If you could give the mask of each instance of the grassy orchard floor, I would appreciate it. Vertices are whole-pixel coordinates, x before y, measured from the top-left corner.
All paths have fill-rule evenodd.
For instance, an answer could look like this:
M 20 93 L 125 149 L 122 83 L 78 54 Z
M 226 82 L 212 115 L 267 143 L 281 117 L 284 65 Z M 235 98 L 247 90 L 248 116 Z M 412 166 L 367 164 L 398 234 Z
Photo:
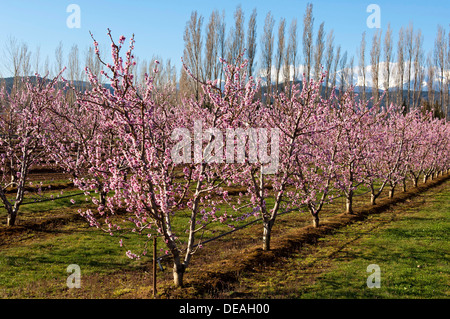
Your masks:
M 305 245 L 301 249 L 267 262 L 256 260 L 256 266 L 240 268 L 239 264 L 246 252 L 260 246 L 261 224 L 256 224 L 213 242 L 207 244 L 194 256 L 192 264 L 186 274 L 186 289 L 172 290 L 170 270 L 158 271 L 158 284 L 162 297 L 289 298 L 334 298 L 357 297 L 369 298 L 378 297 L 386 298 L 419 297 L 424 298 L 449 297 L 449 213 L 450 181 L 443 184 L 431 189 L 406 203 L 397 205 L 387 212 L 370 216 L 366 220 L 341 228 L 332 234 L 322 238 L 314 245 Z M 151 294 L 151 284 L 150 257 L 134 262 L 124 255 L 125 249 L 140 247 L 138 237 L 129 235 L 126 248 L 119 247 L 117 238 L 88 227 L 75 211 L 89 207 L 82 196 L 78 196 L 75 205 L 70 203 L 70 198 L 25 206 L 19 218 L 20 224 L 12 231 L 0 225 L 0 298 L 148 298 Z M 279 238 L 311 224 L 309 215 L 292 213 L 280 216 L 274 228 L 274 246 Z M 213 274 L 223 265 L 235 266 L 235 281 L 227 284 L 225 290 L 203 289 L 197 285 L 199 281 L 203 283 L 202 275 Z M 66 269 L 69 264 L 79 264 L 82 274 L 82 289 L 68 289 L 66 285 L 67 274 Z M 369 289 L 366 285 L 367 275 L 366 266 L 376 262 L 381 268 L 381 289 Z M 343 210 L 343 200 L 336 200 L 332 205 L 328 205 L 323 213 L 324 222 Z M 367 205 L 369 195 L 356 197 L 355 206 L 357 210 Z M 206 232 L 205 239 L 230 229 L 221 225 L 215 229 L 216 233 Z
M 274 264 L 249 273 L 242 274 L 239 284 L 230 292 L 231 296 L 258 298 L 450 298 L 450 181 L 445 184 L 422 194 L 408 202 L 396 205 L 383 213 L 370 216 L 366 219 L 338 230 L 331 236 L 319 239 L 317 244 L 306 247 L 289 257 Z M 369 274 L 366 267 L 372 264 L 378 264 L 381 272 L 381 288 L 367 288 L 366 280 Z
M 124 239 L 124 247 L 119 247 L 119 238 L 89 227 L 84 219 L 79 216 L 78 209 L 97 209 L 82 195 L 64 198 L 57 198 L 81 193 L 78 189 L 71 187 L 55 190 L 55 185 L 63 185 L 66 181 L 58 180 L 44 183 L 45 186 L 53 185 L 49 188 L 44 186 L 42 195 L 29 193 L 24 202 L 30 203 L 21 207 L 16 227 L 10 228 L 5 227 L 6 211 L 0 207 L 0 298 L 22 297 L 33 298 L 40 298 L 68 296 L 69 297 L 78 296 L 95 298 L 120 296 L 124 293 L 129 292 L 128 288 L 121 289 L 115 280 L 129 281 L 118 277 L 131 275 L 135 281 L 139 276 L 147 284 L 149 280 L 148 275 L 148 267 L 152 257 L 151 251 L 139 261 L 134 261 L 125 256 L 125 251 L 130 249 L 134 252 L 143 251 L 142 238 L 130 232 L 120 237 Z M 72 264 L 78 264 L 82 270 L 83 286 L 91 288 L 82 291 L 68 290 L 66 284 L 67 275 L 66 268 Z M 213 223 L 203 235 L 205 240 L 229 230 L 229 226 Z M 179 212 L 173 225 L 174 229 L 179 230 L 186 226 L 190 215 L 189 212 Z M 188 239 L 185 233 L 179 232 L 181 241 Z M 114 283 L 105 286 L 104 280 L 112 279 Z M 33 203 L 34 199 L 47 201 Z M 238 226 L 247 222 L 233 223 Z M 161 256 L 165 251 L 157 251 Z M 75 199 L 75 205 L 70 201 Z M 165 272 L 166 277 L 171 273 Z M 121 220 L 126 216 L 120 216 Z

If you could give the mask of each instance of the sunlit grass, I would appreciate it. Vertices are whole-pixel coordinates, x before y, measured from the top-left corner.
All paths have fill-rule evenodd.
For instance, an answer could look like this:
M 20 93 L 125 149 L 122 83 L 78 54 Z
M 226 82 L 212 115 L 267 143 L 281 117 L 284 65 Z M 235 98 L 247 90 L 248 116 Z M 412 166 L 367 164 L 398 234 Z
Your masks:
M 333 235 L 322 238 L 316 246 L 305 247 L 296 256 L 285 263 L 268 268 L 268 272 L 252 274 L 241 279 L 241 289 L 254 297 L 263 298 L 418 298 L 448 298 L 450 294 L 448 287 L 450 280 L 450 190 L 447 188 L 438 193 L 431 191 L 424 194 L 425 202 L 410 206 L 402 203 L 391 210 L 378 215 L 370 216 L 368 220 L 356 223 L 338 230 Z M 381 272 L 381 288 L 371 288 L 367 287 L 367 279 L 370 274 L 366 268 L 372 264 L 379 265 Z
M 449 282 L 448 255 L 442 254 L 442 249 L 449 251 L 449 192 L 433 197 L 434 204 L 417 211 L 413 210 L 402 216 L 397 227 L 367 231 L 372 223 L 383 223 L 377 216 L 371 217 L 368 223 L 358 223 L 360 228 L 350 228 L 338 231 L 334 237 L 324 239 L 336 242 L 335 246 L 321 248 L 320 254 L 303 255 L 291 265 L 276 270 L 269 279 L 259 278 L 249 290 L 254 292 L 256 296 L 274 296 L 300 298 L 398 298 L 414 296 L 424 298 L 449 295 L 440 283 Z M 0 297 L 22 294 L 21 290 L 41 282 L 58 282 L 54 289 L 50 283 L 46 286 L 54 295 L 58 295 L 57 289 L 64 290 L 68 274 L 66 270 L 68 265 L 76 264 L 81 267 L 83 276 L 101 276 L 126 271 L 148 269 L 152 256 L 151 246 L 145 247 L 146 237 L 126 230 L 113 236 L 94 228 L 89 227 L 85 221 L 79 218 L 45 231 L 45 236 L 37 233 L 16 245 L 9 245 L 0 249 Z M 59 197 L 78 194 L 79 190 L 47 190 L 38 198 L 46 201 L 23 205 L 20 214 L 24 219 L 47 218 L 55 214 L 78 216 L 77 211 L 95 207 L 84 194 L 66 198 Z M 231 230 L 228 223 L 237 227 L 256 219 L 252 217 L 246 220 L 235 222 L 229 220 L 225 223 L 212 223 L 197 234 L 197 239 L 205 240 Z M 186 244 L 190 210 L 179 210 L 173 218 L 173 228 L 182 247 Z M 368 289 L 365 281 L 368 275 L 366 268 L 369 263 L 378 263 L 382 270 L 382 289 Z M 290 227 L 291 222 L 301 217 L 309 225 L 309 215 L 293 213 L 278 219 L 275 227 Z M 334 270 L 313 279 L 301 267 L 316 263 L 319 268 L 330 267 Z M 346 242 L 355 233 L 364 233 L 358 246 L 348 245 L 341 255 L 335 253 L 336 246 Z M 343 197 L 324 209 L 324 217 L 341 212 Z M 128 250 L 141 255 L 141 260 L 131 260 L 124 254 Z M 368 203 L 367 196 L 360 196 L 354 204 L 363 205 Z M 159 238 L 158 255 L 163 255 L 167 249 Z M 232 211 L 228 205 L 219 205 L 220 213 Z M 119 214 L 116 218 L 120 221 L 131 215 Z M 368 190 L 361 188 L 356 194 L 362 194 Z M 273 200 L 269 198 L 268 207 L 273 206 Z M 146 247 L 148 251 L 144 257 L 141 253 Z M 4 212 L 0 208 L 0 218 L 4 218 Z M 123 239 L 123 246 L 119 246 L 119 239 Z M 46 291 L 37 291 L 42 297 Z M 304 285 L 295 285 L 296 280 Z

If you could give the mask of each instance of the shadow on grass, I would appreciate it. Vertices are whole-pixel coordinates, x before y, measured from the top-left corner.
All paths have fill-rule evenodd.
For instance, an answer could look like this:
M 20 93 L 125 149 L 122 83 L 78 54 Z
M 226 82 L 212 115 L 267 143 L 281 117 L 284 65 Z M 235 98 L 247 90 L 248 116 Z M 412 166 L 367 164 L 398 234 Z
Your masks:
M 333 233 L 340 228 L 354 223 L 358 221 L 364 221 L 368 216 L 381 213 L 395 205 L 409 200 L 432 188 L 439 186 L 450 179 L 450 175 L 447 174 L 410 190 L 406 192 L 398 192 L 394 198 L 382 198 L 377 205 L 369 205 L 360 209 L 353 214 L 339 214 L 329 218 L 318 228 L 308 226 L 300 228 L 273 239 L 271 251 L 264 251 L 258 247 L 249 248 L 244 251 L 239 251 L 223 260 L 205 266 L 202 272 L 190 273 L 184 290 L 168 288 L 162 294 L 172 298 L 196 298 L 220 296 L 222 292 L 231 289 L 233 284 L 239 281 L 240 274 L 244 272 L 252 272 L 256 268 L 272 264 L 278 260 L 288 257 L 305 245 L 317 243 L 319 239 Z M 389 259 L 402 258 L 408 253 L 392 252 L 383 258 Z M 393 231 L 392 236 L 397 237 L 404 235 Z M 415 233 L 407 234 L 411 238 L 415 237 Z M 189 296 L 183 295 L 186 291 L 190 291 Z M 347 256 L 351 258 L 358 257 L 357 253 L 353 256 Z M 423 257 L 418 257 L 421 261 Z

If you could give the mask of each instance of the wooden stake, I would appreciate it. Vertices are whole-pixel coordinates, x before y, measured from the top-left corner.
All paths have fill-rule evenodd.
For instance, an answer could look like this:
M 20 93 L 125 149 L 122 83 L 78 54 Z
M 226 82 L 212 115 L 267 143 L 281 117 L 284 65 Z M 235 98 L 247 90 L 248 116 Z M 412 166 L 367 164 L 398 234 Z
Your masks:
M 157 238 L 155 235 L 153 243 L 153 297 L 155 298 L 157 293 L 156 282 L 157 278 L 156 274 L 157 254 Z

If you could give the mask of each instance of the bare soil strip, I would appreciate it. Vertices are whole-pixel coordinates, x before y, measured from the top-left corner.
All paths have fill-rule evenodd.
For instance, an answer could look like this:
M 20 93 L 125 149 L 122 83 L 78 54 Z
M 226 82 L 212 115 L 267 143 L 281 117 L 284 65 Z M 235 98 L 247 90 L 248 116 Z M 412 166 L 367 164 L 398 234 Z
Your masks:
M 306 246 L 316 244 L 320 238 L 325 237 L 340 228 L 358 221 L 364 221 L 369 215 L 382 213 L 390 209 L 397 204 L 416 200 L 417 195 L 444 184 L 450 180 L 450 173 L 404 192 L 398 191 L 392 199 L 386 197 L 380 198 L 377 205 L 364 205 L 357 207 L 352 215 L 329 212 L 323 219 L 319 228 L 310 227 L 310 217 L 304 214 L 301 218 L 293 218 L 279 219 L 274 230 L 270 251 L 262 251 L 261 246 L 261 225 L 257 223 L 224 238 L 207 244 L 197 252 L 191 266 L 187 271 L 185 278 L 185 287 L 180 289 L 174 289 L 171 279 L 171 265 L 166 263 L 164 272 L 158 272 L 158 282 L 159 298 L 218 298 L 229 297 L 228 291 L 233 290 L 233 286 L 238 284 L 243 272 L 249 273 L 258 271 L 263 268 L 280 262 L 298 252 L 303 247 L 306 252 Z M 62 292 L 60 297 L 81 298 L 151 298 L 152 277 L 149 264 L 148 271 L 140 270 L 121 271 L 107 276 L 95 276 L 91 278 L 83 277 L 85 283 L 89 282 L 89 286 L 93 288 L 88 291 L 79 290 L 75 293 Z M 0 248 L 20 244 L 26 244 L 28 241 L 60 235 L 59 228 L 66 228 L 63 233 L 67 233 L 67 227 L 75 229 L 83 224 L 84 220 L 74 211 L 62 211 L 33 218 L 10 229 L 0 226 Z M 43 286 L 56 284 L 50 282 L 46 283 L 42 282 Z M 231 297 L 253 298 L 251 296 L 236 296 Z M 345 244 L 350 245 L 351 241 Z M 97 284 L 100 288 L 96 289 Z
M 292 254 L 299 251 L 304 246 L 317 243 L 319 238 L 324 237 L 338 229 L 356 222 L 365 220 L 369 215 L 382 213 L 397 204 L 413 200 L 418 195 L 426 191 L 443 184 L 450 180 L 450 173 L 405 192 L 398 192 L 393 199 L 383 198 L 375 205 L 366 206 L 356 210 L 353 214 L 338 214 L 324 220 L 319 228 L 309 226 L 291 229 L 282 235 L 273 238 L 270 251 L 262 251 L 259 242 L 248 247 L 236 251 L 228 255 L 226 259 L 207 263 L 201 262 L 203 271 L 190 272 L 186 277 L 186 287 L 182 289 L 174 289 L 167 285 L 162 285 L 166 288 L 162 294 L 163 297 L 172 298 L 222 298 L 225 292 L 233 289 L 233 285 L 239 281 L 240 274 L 244 272 L 251 272 L 274 263 L 288 257 Z M 196 260 L 201 260 L 201 256 L 196 256 Z M 197 265 L 193 265 L 194 269 L 199 269 Z

